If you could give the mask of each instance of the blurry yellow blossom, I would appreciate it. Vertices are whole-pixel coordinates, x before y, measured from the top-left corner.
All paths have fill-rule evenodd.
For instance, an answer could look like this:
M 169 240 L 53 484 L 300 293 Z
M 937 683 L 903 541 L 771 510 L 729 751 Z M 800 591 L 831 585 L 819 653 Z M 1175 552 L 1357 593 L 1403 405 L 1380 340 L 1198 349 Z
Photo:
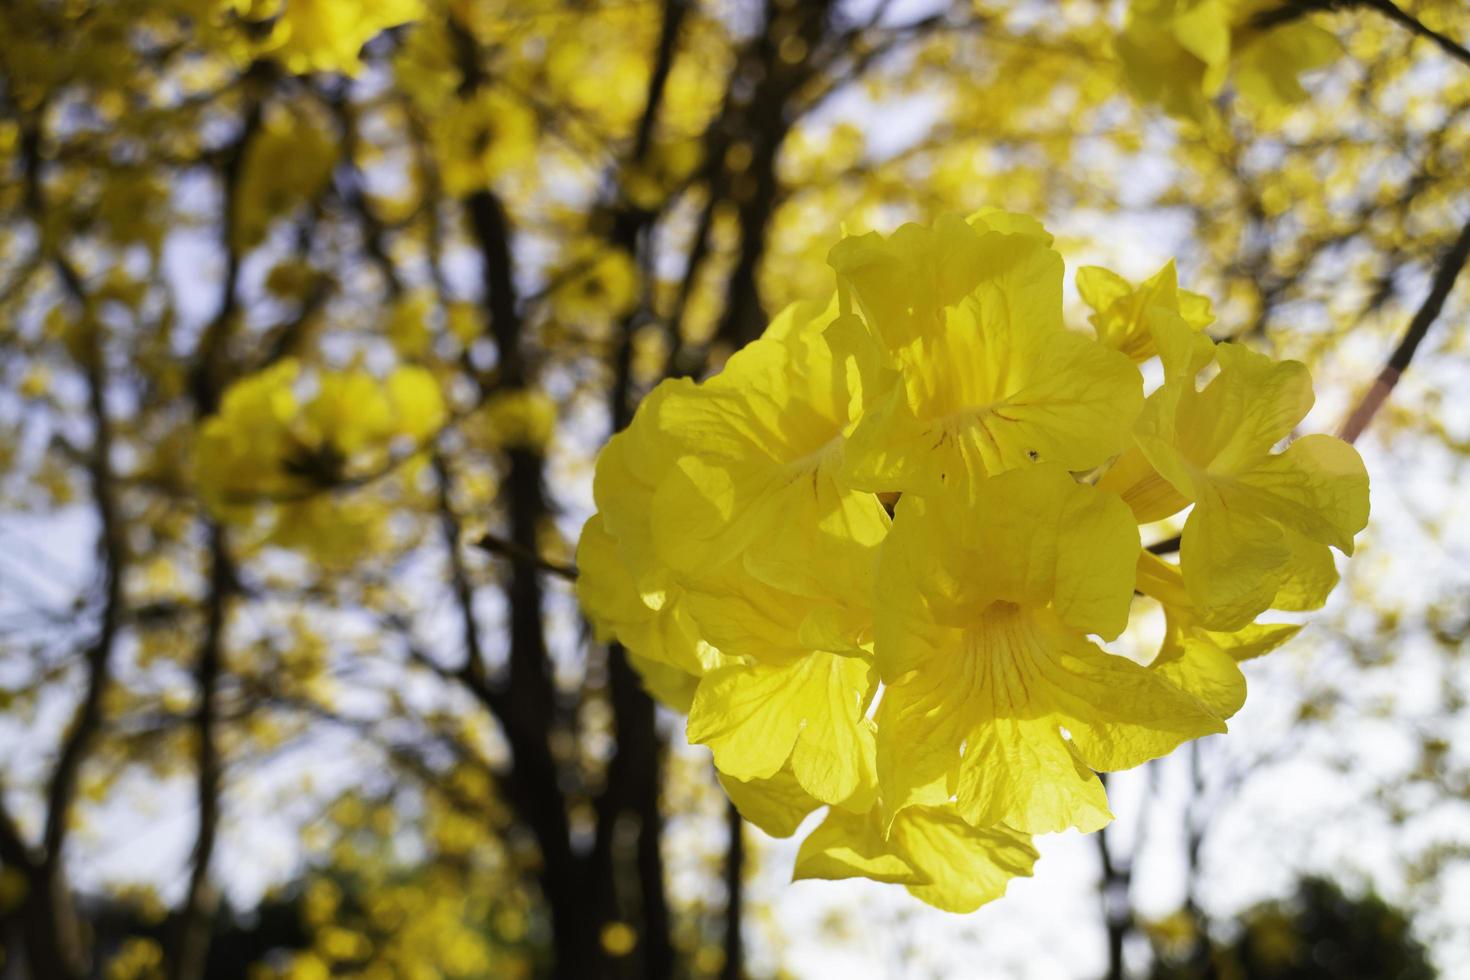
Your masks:
M 497 448 L 542 450 L 549 444 L 555 431 L 558 406 L 555 400 L 543 390 L 520 389 L 497 393 L 488 400 L 481 411 L 479 423 L 488 441 Z
M 416 290 L 399 297 L 389 309 L 386 332 L 390 341 L 401 357 L 411 360 L 421 359 L 428 353 L 432 338 L 429 322 L 434 306 L 433 295 L 427 290 Z
M 371 544 L 369 530 L 382 516 L 363 500 L 335 500 L 329 492 L 382 475 L 405 455 L 419 452 L 445 422 L 446 411 L 437 381 L 422 367 L 400 367 L 383 382 L 362 371 L 318 372 L 308 380 L 295 360 L 289 359 L 232 385 L 222 398 L 219 412 L 201 423 L 193 468 L 207 503 L 224 519 L 249 523 L 262 506 L 272 515 L 276 542 L 288 547 L 309 546 L 321 557 L 347 558 Z
M 272 222 L 312 199 L 326 185 L 339 154 L 338 147 L 323 125 L 308 112 L 283 109 L 266 113 L 259 129 L 248 142 L 234 199 L 233 246 L 241 250 L 253 248 L 263 241 Z
M 419 18 L 423 12 L 423 0 L 247 0 L 231 0 L 244 17 L 253 20 L 270 21 L 270 30 L 260 45 L 262 51 L 272 54 L 291 72 L 301 74 L 316 71 L 356 74 L 361 68 L 359 57 L 363 45 L 383 30 Z
M 600 941 L 604 949 L 611 957 L 623 957 L 632 952 L 636 945 L 638 937 L 636 931 L 625 922 L 617 921 L 605 924 L 601 931 Z
M 163 951 L 159 943 L 153 939 L 137 937 L 129 937 L 122 942 L 117 951 L 108 959 L 104 976 L 108 980 L 154 980 L 163 976 Z
M 562 280 L 556 287 L 553 299 L 558 316 L 563 322 L 588 324 L 605 323 L 621 317 L 637 304 L 640 276 L 631 255 L 622 250 L 602 247 L 593 255 L 574 257 L 561 275 Z
M 531 110 L 515 96 L 494 87 L 452 99 L 431 124 L 435 152 L 446 188 L 453 195 L 464 196 L 491 186 L 502 174 L 530 160 L 536 136 L 536 122 Z
M 1172 115 L 1201 120 L 1209 113 L 1209 103 L 1231 79 L 1245 97 L 1263 103 L 1290 103 L 1306 97 L 1297 75 L 1329 64 L 1342 53 L 1336 37 L 1315 23 L 1306 11 L 1292 12 L 1275 0 L 1132 0 L 1126 25 L 1116 44 L 1129 83 L 1145 101 L 1160 103 Z

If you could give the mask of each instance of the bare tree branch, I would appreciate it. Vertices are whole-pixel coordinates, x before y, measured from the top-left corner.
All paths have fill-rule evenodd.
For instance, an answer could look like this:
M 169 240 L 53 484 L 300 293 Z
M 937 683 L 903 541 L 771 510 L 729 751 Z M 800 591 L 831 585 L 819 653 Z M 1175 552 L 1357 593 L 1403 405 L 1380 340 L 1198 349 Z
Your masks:
M 1470 221 L 1466 222 L 1454 244 L 1443 256 L 1436 270 L 1429 293 L 1409 323 L 1400 341 L 1371 386 L 1344 421 L 1337 435 L 1350 443 L 1355 442 L 1371 422 L 1409 366 L 1418 348 L 1440 313 L 1470 255 Z

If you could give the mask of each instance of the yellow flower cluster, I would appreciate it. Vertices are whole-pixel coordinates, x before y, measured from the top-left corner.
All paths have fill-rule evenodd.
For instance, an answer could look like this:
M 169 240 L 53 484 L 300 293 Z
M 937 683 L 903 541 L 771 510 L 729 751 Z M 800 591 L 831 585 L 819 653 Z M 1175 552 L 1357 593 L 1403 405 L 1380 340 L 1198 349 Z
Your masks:
M 1125 27 L 1116 44 L 1129 83 L 1144 101 L 1159 103 L 1172 115 L 1202 120 L 1209 114 L 1209 100 L 1220 93 L 1229 79 L 1246 99 L 1262 104 L 1293 103 L 1306 97 L 1298 74 L 1328 65 L 1342 53 L 1335 36 L 1308 18 L 1306 9 L 1296 10 L 1280 0 L 1132 0 Z
M 308 547 L 321 561 L 345 561 L 371 546 L 379 509 L 333 499 L 332 491 L 356 486 L 385 473 L 396 462 L 418 451 L 444 424 L 446 411 L 439 385 L 427 369 L 401 366 L 382 381 L 365 371 L 319 372 L 307 379 L 295 359 L 286 360 L 235 383 L 225 392 L 218 412 L 202 423 L 195 451 L 195 471 L 204 499 L 218 518 L 250 526 L 264 517 L 270 542 L 287 547 Z
M 1264 610 L 1316 608 L 1336 581 L 1329 545 L 1348 553 L 1367 518 L 1367 476 L 1354 450 L 1336 439 L 1308 435 L 1273 453 L 1312 404 L 1306 369 L 1208 339 L 1209 302 L 1176 288 L 1172 264 L 1139 288 L 1104 270 L 1083 270 L 1080 291 L 1094 307 L 1095 339 L 1063 325 L 1063 263 L 1046 231 L 1031 218 L 995 211 L 843 240 L 829 254 L 839 288 L 832 304 L 791 306 L 708 382 L 663 382 L 598 458 L 594 488 L 597 507 L 579 542 L 580 600 L 601 636 L 622 641 L 657 697 L 689 711 L 688 738 L 710 747 L 727 792 L 750 821 L 785 836 L 817 807 L 831 808 L 800 849 L 796 877 L 864 877 L 902 884 L 931 905 L 964 912 L 1002 894 L 1010 877 L 1031 873 L 1033 834 L 1103 827 L 1111 817 L 1098 772 L 1129 768 L 1224 727 L 1245 696 L 1238 662 L 1283 642 L 1297 627 L 1253 624 Z M 1128 626 L 1136 590 L 1163 603 L 1169 630 L 1150 666 L 1100 648 Z M 1178 566 L 1141 549 L 1139 528 L 1189 507 Z M 1145 399 L 1140 361 L 1160 358 L 1165 381 Z

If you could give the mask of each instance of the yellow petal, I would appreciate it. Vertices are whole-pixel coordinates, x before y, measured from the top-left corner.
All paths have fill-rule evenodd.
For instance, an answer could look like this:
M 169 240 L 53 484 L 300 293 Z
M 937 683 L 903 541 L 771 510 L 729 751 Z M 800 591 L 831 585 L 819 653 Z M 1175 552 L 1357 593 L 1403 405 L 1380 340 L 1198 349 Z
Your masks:
M 1248 505 L 1250 509 L 1312 540 L 1329 544 L 1351 556 L 1354 536 L 1366 526 L 1369 512 L 1368 477 L 1359 454 L 1348 444 L 1331 436 L 1316 434 L 1297 439 L 1281 454 L 1266 457 L 1248 470 L 1239 473 L 1223 494 L 1231 506 Z
M 1053 640 L 1052 659 L 1039 674 L 1045 689 L 1043 694 L 1066 719 L 1064 723 L 1083 759 L 1094 769 L 1108 771 L 1129 768 L 1165 754 L 1185 740 L 1226 730 L 1220 720 L 1180 697 L 1169 685 L 1161 684 L 1153 673 L 1123 657 L 1110 655 L 1086 640 L 1075 640 L 1064 646 L 1060 637 Z
M 801 844 L 793 871 L 793 880 L 825 879 L 836 880 L 859 877 L 886 883 L 928 883 L 932 880 L 920 871 L 884 836 L 880 818 L 876 811 L 855 813 L 833 808 L 822 822 Z
M 721 785 L 742 817 L 772 837 L 786 838 L 794 834 L 805 817 L 822 805 L 802 788 L 788 766 L 770 778 L 742 781 L 721 773 L 717 774 Z
M 1164 648 L 1151 666 L 1152 670 L 1201 703 L 1210 713 L 1223 720 L 1232 717 L 1244 703 L 1246 696 L 1246 681 L 1235 660 L 1215 643 L 1209 642 L 1208 635 L 1170 619 L 1166 625 L 1167 634 Z
M 1141 449 L 1134 445 L 1125 450 L 1109 467 L 1095 484 L 1098 490 L 1118 495 L 1131 510 L 1137 523 L 1141 525 L 1165 519 L 1189 506 L 1190 500 L 1181 493 L 1153 467 Z
M 1181 540 L 1180 562 L 1190 599 L 1205 627 L 1218 630 L 1232 630 L 1245 625 L 1268 607 L 1284 580 L 1291 553 L 1280 526 L 1228 505 L 1212 488 L 1206 487 L 1206 496 L 1199 500 L 1185 524 Z
M 639 593 L 634 578 L 620 559 L 617 542 L 606 531 L 600 513 L 586 523 L 577 548 L 578 577 L 575 590 L 580 604 L 600 642 L 619 641 L 627 648 L 631 662 L 642 678 L 646 689 L 657 699 L 681 711 L 688 711 L 699 676 L 721 661 L 719 653 L 702 640 L 680 594 L 674 591 L 654 596 Z
M 1285 577 L 1271 603 L 1273 609 L 1292 611 L 1307 611 L 1321 608 L 1339 581 L 1339 576 L 1331 550 L 1328 545 L 1315 542 L 1293 531 L 1286 531 L 1286 541 L 1291 554 L 1285 572 Z
M 947 911 L 966 914 L 1003 895 L 1012 878 L 1031 875 L 1037 855 L 1027 836 L 1002 826 L 978 829 L 968 824 L 950 808 L 918 807 L 903 811 L 885 838 L 881 819 L 877 811 L 855 815 L 834 809 L 802 844 L 793 874 L 794 880 L 862 877 L 884 882 L 905 884 L 910 892 L 928 904 Z
M 929 882 L 908 884 L 909 892 L 932 906 L 954 913 L 968 913 L 1004 895 L 1012 878 L 1030 876 L 1038 855 L 1028 836 L 1003 826 L 979 829 L 970 825 L 950 808 L 917 807 L 903 811 L 891 827 L 890 841 Z
M 872 732 L 861 722 L 876 681 L 871 665 L 855 658 L 813 652 L 786 665 L 727 665 L 710 673 L 702 680 L 690 710 L 688 733 L 690 742 L 710 745 L 718 770 L 740 780 L 771 778 L 789 761 L 801 787 L 823 802 L 839 803 L 858 791 L 865 774 L 864 759 Z

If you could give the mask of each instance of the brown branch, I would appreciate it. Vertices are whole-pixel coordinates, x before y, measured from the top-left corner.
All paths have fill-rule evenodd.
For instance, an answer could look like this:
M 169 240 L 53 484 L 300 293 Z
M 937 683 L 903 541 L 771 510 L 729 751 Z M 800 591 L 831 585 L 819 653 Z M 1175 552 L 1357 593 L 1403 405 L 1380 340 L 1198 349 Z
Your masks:
M 570 822 L 558 764 L 549 744 L 557 706 L 545 636 L 541 570 L 521 561 L 512 564 L 504 589 L 510 619 L 508 666 L 498 718 L 512 753 L 514 778 L 520 791 L 513 803 L 537 840 L 542 858 L 540 884 L 549 908 L 555 948 L 555 976 L 570 979 L 596 975 L 600 952 L 582 862 L 571 847 Z M 530 385 L 511 249 L 511 227 L 502 202 L 490 187 L 470 193 L 462 203 L 481 259 L 483 311 L 498 353 L 496 388 L 502 391 L 526 390 Z M 536 553 L 540 526 L 548 511 L 543 484 L 543 458 L 537 450 L 523 447 L 508 450 L 508 471 L 502 486 L 509 518 L 509 541 L 522 553 Z M 451 17 L 450 40 L 462 77 L 460 93 L 471 96 L 489 81 L 480 60 L 480 45 L 469 28 Z M 491 386 L 482 380 L 482 393 Z
M 231 599 L 239 589 L 224 527 L 205 516 L 210 568 L 209 590 L 205 603 L 205 623 L 194 671 L 200 699 L 193 720 L 197 748 L 195 793 L 198 817 L 185 898 L 165 956 L 167 980 L 199 980 L 203 977 L 212 936 L 212 922 L 219 897 L 208 877 L 219 837 L 220 801 L 223 767 L 217 736 L 218 689 L 224 666 L 224 642 Z M 239 269 L 242 257 L 236 246 L 239 190 L 250 145 L 261 127 L 264 94 L 255 88 L 273 76 L 252 66 L 243 77 L 246 93 L 239 134 L 224 155 L 221 170 L 221 197 L 224 207 L 219 240 L 227 256 L 226 275 L 221 283 L 216 314 L 202 336 L 190 380 L 196 422 L 215 412 L 227 373 L 224 355 L 235 318 Z
M 719 340 L 736 348 L 755 338 L 764 326 L 764 315 L 755 279 L 766 250 L 767 230 L 781 192 L 776 165 L 781 146 L 796 119 L 791 103 L 800 90 L 812 77 L 813 65 L 809 60 L 791 64 L 779 52 L 794 39 L 813 50 L 827 22 L 830 3 L 826 0 L 791 6 L 776 0 L 767 0 L 765 27 L 754 50 L 759 78 L 742 121 L 742 135 L 751 145 L 750 166 L 732 177 L 740 237 L 734 268 L 727 284 L 724 311 L 715 335 Z
M 723 943 L 724 959 L 719 980 L 742 980 L 745 976 L 744 963 L 743 920 L 745 855 L 744 848 L 744 822 L 733 803 L 727 803 L 727 830 L 729 838 L 724 873 L 726 896 Z
M 1106 827 L 1092 834 L 1099 858 L 1101 874 L 1099 888 L 1108 945 L 1108 965 L 1107 980 L 1125 980 L 1125 966 L 1123 956 L 1126 939 L 1134 924 L 1130 895 L 1132 873 L 1131 862 L 1121 862 L 1114 856 Z M 1099 774 L 1106 787 L 1106 774 Z
M 166 974 L 170 980 L 197 980 L 203 976 L 212 932 L 211 924 L 218 894 L 210 885 L 209 872 L 218 838 L 222 762 L 216 735 L 219 680 L 223 671 L 223 645 L 230 597 L 237 589 L 224 528 L 209 522 L 211 573 L 204 634 L 194 672 L 200 700 L 193 720 L 197 742 L 197 768 L 196 791 L 198 822 L 185 900 L 179 916 Z
M 226 264 L 216 314 L 202 332 L 190 379 L 190 391 L 199 416 L 213 414 L 225 386 L 223 349 L 238 308 L 237 289 L 242 260 L 239 250 L 234 247 L 239 219 L 238 190 L 249 144 L 261 126 L 264 100 L 255 89 L 274 76 L 267 62 L 256 62 L 245 72 L 245 106 L 240 132 L 224 152 L 221 167 L 222 202 L 224 214 L 221 229 L 221 237 L 226 255 Z
M 339 196 L 360 224 L 364 251 L 383 279 L 390 301 L 396 300 L 404 291 L 402 279 L 390 254 L 387 239 L 388 228 L 373 210 L 365 190 L 365 176 L 357 162 L 357 154 L 362 141 L 356 111 L 348 99 L 348 88 L 345 84 L 340 90 L 327 98 L 326 103 L 336 119 L 342 135 L 342 155 L 337 170 Z
M 14 869 L 29 877 L 36 863 L 35 858 L 14 820 L 4 800 L 4 787 L 0 784 L 0 864 Z
M 1175 535 L 1170 537 L 1146 546 L 1146 550 L 1155 555 L 1161 555 L 1171 554 L 1179 551 L 1181 546 L 1182 539 L 1181 535 Z
M 1350 443 L 1355 442 L 1372 421 L 1409 366 L 1418 348 L 1440 313 L 1470 255 L 1470 221 L 1466 222 L 1454 244 L 1443 256 L 1436 270 L 1429 293 L 1410 321 L 1400 341 L 1370 387 L 1344 421 L 1338 433 L 1339 437 Z
M 476 546 L 488 552 L 499 555 L 519 564 L 550 573 L 568 581 L 575 581 L 579 572 L 575 566 L 555 562 L 540 555 L 533 550 L 529 550 L 515 542 L 490 533 L 484 533 L 476 540 Z
M 1470 49 L 1446 35 L 1427 26 L 1416 17 L 1401 8 L 1392 0 L 1285 0 L 1281 6 L 1262 10 L 1249 20 L 1249 26 L 1257 30 L 1265 31 L 1291 22 L 1313 13 L 1362 8 L 1373 10 L 1405 28 L 1418 37 L 1431 41 L 1452 58 L 1470 66 Z
M 123 599 L 122 582 L 127 553 L 111 465 L 114 429 L 106 405 L 105 355 L 101 338 L 101 325 L 93 318 L 91 301 L 81 275 L 51 236 L 44 186 L 41 123 L 45 107 L 21 116 L 20 151 L 24 208 L 38 227 L 42 252 L 79 314 L 77 328 L 85 344 L 80 355 L 87 388 L 87 410 L 93 426 L 93 441 L 84 461 L 99 521 L 98 549 L 102 564 L 102 606 L 97 635 L 84 653 L 86 680 L 83 695 L 65 732 L 45 793 L 45 816 L 39 861 L 28 881 L 29 889 L 22 915 L 27 924 L 26 954 L 35 976 L 55 976 L 60 980 L 81 975 L 87 970 L 87 954 L 66 880 L 62 855 L 82 762 L 103 721 L 103 698 L 111 680 L 113 650 L 121 628 Z
M 1417 18 L 1405 11 L 1391 0 L 1355 0 L 1356 4 L 1378 12 L 1398 24 L 1404 27 L 1417 36 L 1428 40 L 1437 45 L 1444 53 L 1470 67 L 1470 48 L 1429 27 Z

